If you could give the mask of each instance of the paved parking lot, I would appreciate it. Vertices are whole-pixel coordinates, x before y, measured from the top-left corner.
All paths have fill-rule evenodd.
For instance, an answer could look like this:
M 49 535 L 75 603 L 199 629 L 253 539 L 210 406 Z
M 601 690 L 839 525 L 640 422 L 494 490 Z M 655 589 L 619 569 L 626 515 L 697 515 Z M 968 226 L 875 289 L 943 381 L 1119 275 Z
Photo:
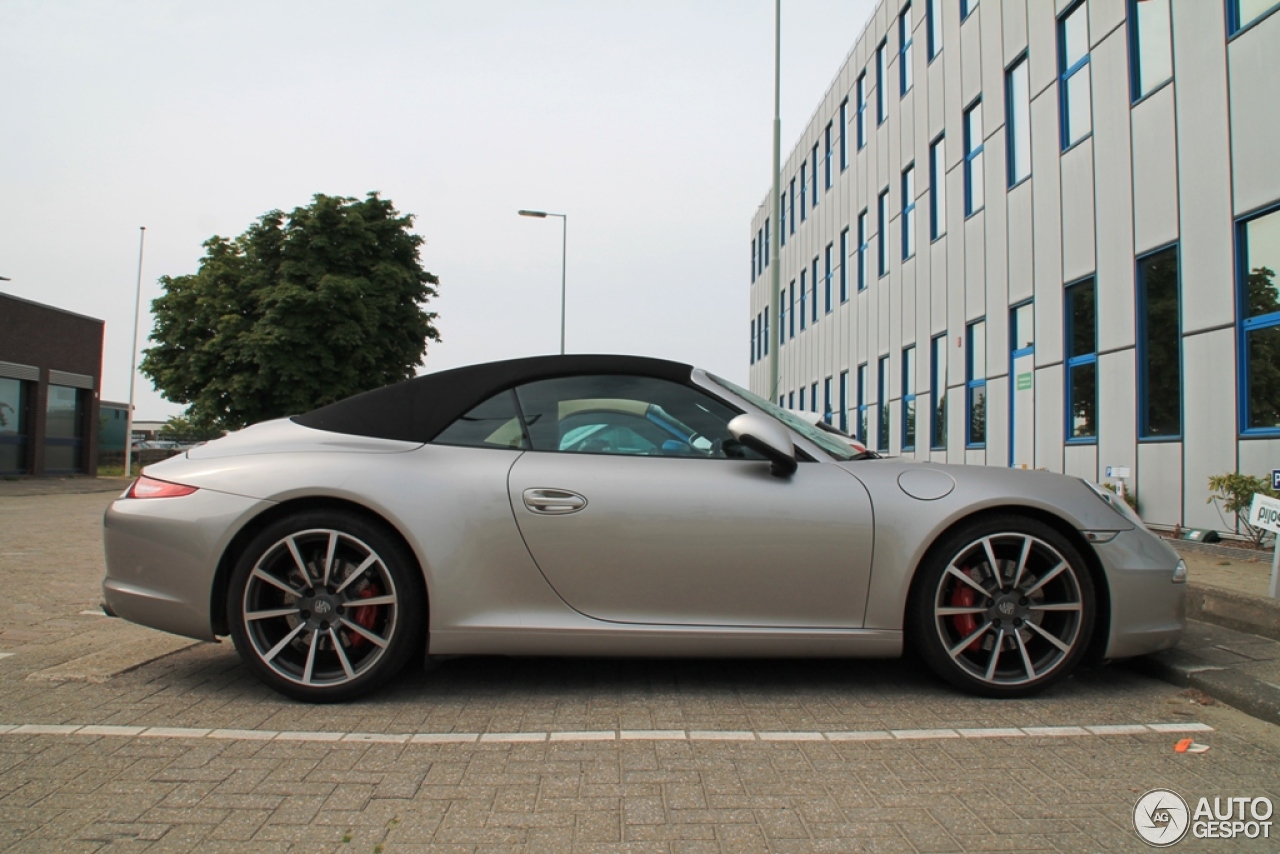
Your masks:
M 291 702 L 263 688 L 243 670 L 229 644 L 197 644 L 94 615 L 102 572 L 99 524 L 111 493 L 0 496 L 0 683 L 0 849 L 21 851 L 658 851 L 1057 851 L 1146 850 L 1131 826 L 1134 803 L 1150 788 L 1169 787 L 1193 804 L 1200 797 L 1280 797 L 1280 729 L 1191 692 L 1115 667 L 1086 670 L 1038 699 L 1000 702 L 973 699 L 944 688 L 912 662 L 455 659 L 401 679 L 391 689 L 359 704 L 316 707 Z M 1276 851 L 1276 839 L 1187 840 L 1177 850 Z M 1186 736 L 1210 748 L 1205 754 L 1174 753 L 1173 744 Z

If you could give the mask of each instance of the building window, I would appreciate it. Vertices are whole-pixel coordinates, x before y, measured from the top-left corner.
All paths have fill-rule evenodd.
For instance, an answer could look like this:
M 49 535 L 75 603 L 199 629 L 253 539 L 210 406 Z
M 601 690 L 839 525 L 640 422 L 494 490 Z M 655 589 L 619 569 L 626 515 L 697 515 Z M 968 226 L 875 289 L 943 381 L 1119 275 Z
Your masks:
M 867 384 L 868 379 L 867 374 L 868 367 L 865 363 L 857 367 L 857 386 L 856 390 L 857 414 L 857 428 L 856 437 L 865 445 L 869 445 L 869 439 L 867 435 L 868 425 Z
M 937 450 L 945 450 L 947 443 L 947 354 L 948 344 L 947 335 L 944 333 L 931 339 L 931 355 L 930 380 L 932 393 L 931 430 L 931 448 Z
M 946 234 L 945 185 L 945 138 L 941 135 L 930 145 L 930 240 L 935 240 Z
M 47 396 L 45 431 L 45 455 L 44 468 L 47 473 L 84 471 L 84 394 L 77 388 L 50 384 L 47 388 Z
M 795 391 L 791 391 L 788 396 L 788 403 L 786 408 L 793 410 L 797 409 L 796 408 Z
M 1242 315 L 1240 325 L 1241 381 L 1241 424 L 1245 432 L 1280 434 L 1280 281 L 1277 277 L 1280 266 L 1280 208 L 1259 215 L 1238 224 L 1239 303 Z
M 877 47 L 876 56 L 877 71 L 876 84 L 877 124 L 883 124 L 887 117 L 886 89 L 887 83 L 887 39 Z
M 819 176 L 818 172 L 819 152 L 819 143 L 814 143 L 812 151 L 812 163 L 813 161 L 811 192 L 811 202 L 812 206 L 815 210 L 819 203 Z
M 790 318 L 792 323 L 794 323 L 794 312 L 789 310 L 788 306 L 789 294 L 793 295 L 789 299 L 794 299 L 794 288 L 789 291 L 785 287 L 780 295 L 779 306 L 779 346 L 783 345 L 787 341 L 788 331 L 788 319 Z
M 845 98 L 840 105 L 839 112 L 839 120 L 838 141 L 840 164 L 840 168 L 842 172 L 846 170 L 848 166 L 847 149 L 847 129 L 848 107 L 848 98 Z
M 915 214 L 916 204 L 914 182 L 914 163 L 905 169 L 902 174 L 902 207 L 901 211 L 902 243 L 902 256 L 904 260 L 911 257 L 915 254 Z
M 1084 139 L 1091 133 L 1091 96 L 1088 12 L 1085 2 L 1077 2 L 1059 21 L 1059 61 L 1061 112 L 1062 144 L 1064 150 Z
M 965 113 L 964 119 L 965 181 L 965 210 L 966 218 L 984 207 L 983 129 L 982 104 L 978 99 Z
M 1139 437 L 1149 439 L 1161 439 L 1181 436 L 1181 346 L 1178 249 L 1175 245 L 1139 259 L 1137 263 L 1137 349 L 1139 394 Z
M 801 331 L 805 331 L 807 324 L 807 303 L 808 299 L 807 292 L 804 286 L 803 270 L 799 292 L 799 313 L 800 327 Z M 796 290 L 794 280 L 792 281 L 792 289 L 793 295 Z
M 780 218 L 780 227 L 779 231 L 780 247 L 785 247 L 787 235 L 787 200 L 784 194 L 780 202 L 779 208 Z
M 877 237 L 878 247 L 878 275 L 883 278 L 888 272 L 887 228 L 888 218 L 888 202 L 889 191 L 887 187 L 878 197 L 878 233 Z
M 1135 101 L 1149 94 L 1172 77 L 1170 0 L 1129 0 L 1128 16 L 1132 97 Z
M 770 307 L 765 306 L 763 316 L 763 355 L 768 357 L 770 350 Z
M 812 261 L 811 276 L 812 298 L 811 308 L 812 314 L 812 320 L 815 325 L 818 321 L 819 314 L 818 305 L 818 288 L 819 266 L 819 259 L 816 255 Z
M 915 450 L 916 442 L 916 350 L 914 345 L 903 349 L 902 366 L 902 399 L 903 439 L 902 450 Z
M 829 191 L 832 186 L 832 162 L 833 150 L 832 145 L 833 127 L 833 123 L 829 122 L 826 127 L 824 133 L 824 189 Z
M 796 192 L 796 181 L 794 177 L 790 181 L 790 191 L 789 189 L 790 201 L 791 219 L 789 227 L 789 232 L 794 235 L 796 226 L 795 210 Z
M 30 383 L 16 378 L 0 377 L 0 475 L 24 474 L 29 470 L 28 451 L 30 426 L 28 412 L 30 396 Z
M 864 149 L 866 142 L 865 124 L 867 103 L 866 96 L 866 72 L 864 71 L 858 78 L 856 84 L 856 110 L 855 114 L 856 130 L 856 144 L 858 150 Z
M 758 275 L 758 266 L 759 262 L 758 249 L 758 237 L 753 237 L 751 245 L 751 281 L 754 285 Z
M 768 267 L 770 263 L 770 221 L 767 217 L 764 224 L 764 242 L 763 246 L 764 254 L 764 267 Z
M 925 8 L 927 41 L 927 58 L 931 62 L 942 49 L 942 36 L 940 0 L 925 0 L 926 4 Z
M 858 256 L 857 269 L 857 287 L 859 291 L 865 290 L 868 284 L 869 246 L 868 223 L 868 212 L 865 208 L 858 216 L 857 225 L 857 234 L 858 246 L 856 251 Z
M 810 390 L 810 411 L 814 412 L 818 412 L 818 384 L 816 381 L 812 383 Z
M 876 441 L 877 450 L 887 451 L 889 444 L 888 440 L 890 421 L 888 393 L 889 371 L 889 358 L 886 354 L 878 359 L 878 378 L 877 385 L 878 403 L 878 427 Z
M 806 408 L 806 388 L 802 385 L 799 390 L 798 411 L 804 411 Z
M 838 428 L 843 432 L 848 433 L 848 428 L 847 408 L 848 404 L 848 388 L 849 374 L 847 370 L 840 373 L 839 397 L 839 407 Z
M 960 0 L 960 7 L 961 19 L 962 21 L 967 18 L 978 5 L 979 0 Z
M 848 253 L 849 231 L 847 227 L 841 231 L 840 240 L 840 249 L 837 258 L 840 299 L 842 304 L 848 301 Z
M 1029 103 L 1028 62 L 1025 53 L 1006 73 L 1006 121 L 1008 126 L 1006 131 L 1008 166 L 1008 184 L 1011 188 L 1031 175 L 1031 135 Z
M 1067 378 L 1066 386 L 1067 442 L 1085 442 L 1097 441 L 1097 400 L 1096 307 L 1094 282 L 1091 278 L 1066 288 L 1066 330 L 1067 352 L 1066 366 Z
M 900 83 L 900 95 L 904 96 L 912 87 L 912 52 L 913 38 L 910 17 L 911 8 L 909 3 L 903 7 L 898 20 L 900 46 L 899 57 Z
M 807 162 L 802 162 L 800 169 L 800 218 L 802 222 L 807 220 Z
M 750 321 L 750 351 L 749 364 L 754 365 L 757 359 L 757 319 L 753 317 Z
M 985 447 L 987 427 L 986 388 L 986 350 L 985 319 L 968 324 L 966 362 L 967 406 L 966 445 L 973 448 Z
M 832 295 L 833 262 L 834 244 L 828 243 L 825 249 L 824 256 L 824 313 L 831 313 L 833 309 Z
M 1230 31 L 1233 35 L 1240 30 L 1248 26 L 1273 10 L 1280 8 L 1280 4 L 1274 0 L 1228 0 L 1229 18 Z
M 822 420 L 829 425 L 833 423 L 833 414 L 832 386 L 833 380 L 831 376 L 824 379 L 823 388 L 823 397 Z

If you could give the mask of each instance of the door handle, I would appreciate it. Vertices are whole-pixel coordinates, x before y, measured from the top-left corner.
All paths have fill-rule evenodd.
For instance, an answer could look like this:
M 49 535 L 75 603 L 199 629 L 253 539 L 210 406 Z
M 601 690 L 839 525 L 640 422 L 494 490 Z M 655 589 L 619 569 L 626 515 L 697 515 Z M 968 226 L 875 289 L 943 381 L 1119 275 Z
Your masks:
M 576 493 L 565 490 L 546 488 L 530 488 L 523 491 L 523 500 L 525 505 L 530 511 L 545 515 L 564 515 L 576 512 L 586 507 L 588 502 L 586 498 Z

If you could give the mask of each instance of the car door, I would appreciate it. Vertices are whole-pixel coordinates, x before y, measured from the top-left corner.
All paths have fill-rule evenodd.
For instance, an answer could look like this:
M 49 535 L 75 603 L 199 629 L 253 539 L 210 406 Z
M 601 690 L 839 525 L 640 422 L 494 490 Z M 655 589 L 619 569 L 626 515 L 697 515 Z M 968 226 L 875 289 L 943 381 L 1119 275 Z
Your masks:
M 869 498 L 861 482 L 839 466 L 807 461 L 789 479 L 770 475 L 770 466 L 736 445 L 725 425 L 737 412 L 698 389 L 648 377 L 589 376 L 541 381 L 516 389 L 533 447 L 515 462 L 508 479 L 514 516 L 531 554 L 550 586 L 574 609 L 596 619 L 629 623 L 718 626 L 858 628 L 862 623 L 871 564 L 873 523 Z M 656 428 L 641 442 L 635 413 L 648 412 Z M 596 437 L 627 436 L 615 444 L 580 441 L 589 432 Z M 600 421 L 598 431 L 584 423 L 587 412 Z

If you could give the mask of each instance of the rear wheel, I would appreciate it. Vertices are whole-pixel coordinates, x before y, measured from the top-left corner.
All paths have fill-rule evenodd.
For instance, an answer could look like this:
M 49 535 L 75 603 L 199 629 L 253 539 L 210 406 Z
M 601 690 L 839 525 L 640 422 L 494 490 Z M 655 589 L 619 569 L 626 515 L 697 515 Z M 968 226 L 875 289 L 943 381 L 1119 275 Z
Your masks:
M 288 517 L 267 526 L 249 545 L 233 572 L 228 593 L 227 612 L 235 647 L 247 666 L 268 685 L 295 699 L 313 702 L 341 702 L 372 691 L 396 674 L 423 643 L 425 611 L 421 576 L 416 563 L 399 541 L 380 526 L 353 514 L 316 510 Z
M 1078 550 L 1060 532 L 1037 520 L 1014 516 L 988 518 L 947 536 L 932 552 L 918 577 L 911 604 L 911 629 L 922 656 L 937 674 L 958 687 L 987 696 L 1012 697 L 1030 695 L 1067 676 L 1079 662 L 1088 645 L 1096 615 L 1095 594 L 1088 568 Z

